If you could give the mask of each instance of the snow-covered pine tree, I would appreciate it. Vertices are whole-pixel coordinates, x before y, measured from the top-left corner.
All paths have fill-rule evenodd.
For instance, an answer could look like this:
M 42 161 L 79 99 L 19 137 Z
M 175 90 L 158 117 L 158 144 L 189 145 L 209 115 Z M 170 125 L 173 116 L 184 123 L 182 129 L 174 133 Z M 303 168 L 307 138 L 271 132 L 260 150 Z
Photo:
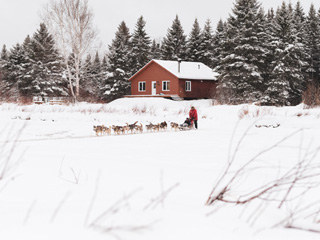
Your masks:
M 92 94 L 93 90 L 92 89 L 94 84 L 92 83 L 93 81 L 93 66 L 92 59 L 90 54 L 88 54 L 84 62 L 84 66 L 81 68 L 83 69 L 81 75 L 80 87 L 81 97 L 85 99 L 88 98 L 88 95 Z
M 267 84 L 266 96 L 268 96 L 269 104 L 278 105 L 293 105 L 301 102 L 301 97 L 305 87 L 305 80 L 302 71 L 304 57 L 303 52 L 302 45 L 299 40 L 294 24 L 294 18 L 292 6 L 289 4 L 288 6 L 283 2 L 281 7 L 277 10 L 273 26 L 273 37 L 274 35 L 273 50 L 274 60 L 272 64 L 273 69 L 271 75 L 270 80 Z
M 307 81 L 310 81 L 316 84 L 320 84 L 320 11 L 318 15 L 313 4 L 311 4 L 308 15 L 307 17 L 305 26 L 306 32 L 305 40 L 306 44 L 305 49 L 308 56 L 307 62 L 306 73 L 308 74 L 308 78 Z
M 184 35 L 184 31 L 183 29 L 180 21 L 178 15 L 176 15 L 176 17 L 173 22 L 171 28 L 168 29 L 166 37 L 163 39 L 161 49 L 161 53 L 162 57 L 161 58 L 165 60 L 176 60 L 180 59 L 185 60 L 186 54 L 185 55 L 186 49 L 186 35 Z
M 274 30 L 273 32 L 275 17 L 274 9 L 272 8 L 270 9 L 269 9 L 267 14 L 265 17 L 265 36 L 264 34 L 265 39 L 263 42 L 268 50 L 266 53 L 265 63 L 264 76 L 264 84 L 265 90 L 267 89 L 267 85 L 271 77 L 271 73 L 273 70 L 272 62 L 273 63 L 275 59 L 274 53 L 278 39 L 274 36 Z M 266 104 L 269 102 L 269 98 L 266 92 L 265 93 L 262 102 Z
M 200 44 L 200 52 L 202 53 L 200 56 L 199 61 L 212 68 L 214 67 L 214 63 L 213 65 L 214 59 L 214 47 L 213 43 L 214 39 L 213 36 L 213 32 L 211 24 L 211 21 L 208 19 L 205 23 L 204 29 L 203 29 L 201 34 L 202 36 L 202 41 Z
M 263 81 L 258 87 L 259 91 L 263 93 L 261 98 L 260 103 L 263 103 L 263 101 L 267 87 L 267 82 L 269 81 L 270 77 L 271 68 L 270 66 L 273 60 L 272 49 L 270 42 L 272 42 L 272 36 L 271 31 L 268 20 L 268 14 L 265 14 L 264 9 L 260 7 L 258 14 L 259 23 L 257 26 L 257 36 L 258 40 L 261 44 L 261 47 L 263 50 L 262 54 L 259 59 L 260 61 L 259 67 Z M 273 19 L 274 15 L 272 16 L 273 9 L 272 11 L 271 9 L 271 14 L 270 18 Z M 271 21 L 270 23 L 272 23 L 272 19 Z
M 98 52 L 96 52 L 93 62 L 90 54 L 88 54 L 84 63 L 85 65 L 83 72 L 81 76 L 80 88 L 81 90 L 81 98 L 87 101 L 99 101 L 101 98 L 102 76 L 103 78 L 102 65 Z
M 21 96 L 26 97 L 32 96 L 32 88 L 31 83 L 33 79 L 33 71 L 34 71 L 33 67 L 34 61 L 34 56 L 35 54 L 33 48 L 33 41 L 30 37 L 29 34 L 25 39 L 21 47 L 21 54 L 23 54 L 24 62 L 21 64 L 22 68 L 20 68 L 20 76 L 18 80 L 18 85 L 19 91 Z
M 305 64 L 303 64 L 301 69 L 304 76 L 305 84 L 304 88 L 306 88 L 306 85 L 309 77 L 307 71 L 309 67 L 307 63 L 310 58 L 310 54 L 307 52 L 306 48 L 308 39 L 307 38 L 306 21 L 306 17 L 303 9 L 301 5 L 300 1 L 298 1 L 295 6 L 293 12 L 293 22 L 295 30 L 297 34 L 296 37 L 297 37 L 296 42 L 300 43 L 301 47 L 300 45 L 302 55 L 300 57 L 302 61 Z
M 204 54 L 204 50 L 202 47 L 202 43 L 203 43 L 201 31 L 197 18 L 196 18 L 194 22 L 193 26 L 188 38 L 187 43 L 186 55 L 185 60 L 196 62 L 201 62 L 201 59 Z
M 9 53 L 7 49 L 6 45 L 3 45 L 0 56 L 0 100 L 3 101 L 7 99 L 7 93 L 10 88 L 9 89 L 8 74 L 7 68 L 8 66 Z
M 18 42 L 10 51 L 9 57 L 7 62 L 4 68 L 5 74 L 6 87 L 5 89 L 8 102 L 9 101 L 19 101 L 20 93 L 20 85 L 23 81 L 26 76 L 25 75 L 26 71 L 28 71 L 28 69 L 30 62 L 23 47 Z
M 160 43 L 157 43 L 155 39 L 152 41 L 151 50 L 151 57 L 149 58 L 154 59 L 161 59 L 161 52 Z
M 123 20 L 119 26 L 111 45 L 109 46 L 108 61 L 108 72 L 109 72 L 105 87 L 104 98 L 109 101 L 123 96 L 130 93 L 130 84 L 128 80 L 131 75 L 133 74 L 131 69 L 132 65 L 130 56 L 132 47 L 131 46 L 131 37 L 129 29 Z
M 213 33 L 212 42 L 212 52 L 213 50 L 212 57 L 212 61 L 211 65 L 207 65 L 213 68 L 215 68 L 220 65 L 221 60 L 222 56 L 223 48 L 226 44 L 225 37 L 225 29 L 226 23 L 225 23 L 220 19 L 218 23 L 214 35 Z
M 8 60 L 8 55 L 9 55 L 6 45 L 4 44 L 2 48 L 0 56 L 0 60 Z
M 229 17 L 225 33 L 225 39 L 223 46 L 221 57 L 221 61 L 217 70 L 219 71 L 221 84 L 219 88 L 228 88 L 228 92 L 233 92 L 232 101 L 234 103 L 240 103 L 251 102 L 260 100 L 263 94 L 261 90 L 261 86 L 263 82 L 263 78 L 262 74 L 263 66 L 266 50 L 263 45 L 258 36 L 260 35 L 262 21 L 260 18 L 259 10 L 260 4 L 255 0 L 236 0 L 233 10 L 233 14 Z
M 137 21 L 134 32 L 132 36 L 132 40 L 131 42 L 132 46 L 132 50 L 130 56 L 132 64 L 132 70 L 131 70 L 133 74 L 140 70 L 145 64 L 151 60 L 150 50 L 151 48 L 151 42 L 150 38 L 147 34 L 145 28 L 146 23 L 143 18 L 143 16 L 141 16 Z
M 101 61 L 100 60 L 99 54 L 100 53 L 96 52 L 94 60 L 92 66 L 93 81 L 92 81 L 94 84 L 92 91 L 93 97 L 94 99 L 99 100 L 101 96 L 100 95 L 101 88 L 103 87 L 103 66 Z
M 31 89 L 30 95 L 35 96 L 43 96 L 41 97 L 50 96 L 68 96 L 67 81 L 62 77 L 63 69 L 61 63 L 62 62 L 57 50 L 55 47 L 55 43 L 53 37 L 49 32 L 45 24 L 41 23 L 39 28 L 34 34 L 32 40 L 32 50 L 33 54 L 32 61 L 32 71 L 30 72 L 31 80 L 28 87 Z
M 101 71 L 101 63 L 98 51 L 97 50 L 95 56 L 92 66 L 94 75 L 99 75 Z

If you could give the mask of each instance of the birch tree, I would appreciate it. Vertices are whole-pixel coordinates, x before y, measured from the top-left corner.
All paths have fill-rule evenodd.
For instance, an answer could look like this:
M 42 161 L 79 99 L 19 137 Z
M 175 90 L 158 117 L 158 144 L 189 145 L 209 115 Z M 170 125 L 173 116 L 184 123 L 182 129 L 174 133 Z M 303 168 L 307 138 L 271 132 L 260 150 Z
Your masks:
M 80 74 L 82 69 L 81 62 L 87 54 L 92 44 L 96 37 L 97 32 L 93 26 L 93 12 L 88 5 L 88 0 L 51 0 L 43 9 L 42 17 L 47 26 L 54 38 L 60 53 L 62 55 L 66 69 L 65 77 L 68 79 L 69 83 L 70 92 L 75 101 L 76 101 L 80 93 Z M 73 61 L 75 69 L 75 73 L 72 73 L 69 64 L 68 65 L 70 55 L 74 57 Z

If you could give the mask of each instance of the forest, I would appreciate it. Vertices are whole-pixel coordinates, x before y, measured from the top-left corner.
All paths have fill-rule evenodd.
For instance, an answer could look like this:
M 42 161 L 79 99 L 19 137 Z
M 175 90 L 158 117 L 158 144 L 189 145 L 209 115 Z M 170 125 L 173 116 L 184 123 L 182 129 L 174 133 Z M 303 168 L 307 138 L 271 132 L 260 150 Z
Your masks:
M 218 73 L 219 84 L 217 94 L 214 98 L 221 104 L 237 104 L 257 102 L 262 105 L 287 106 L 303 103 L 312 106 L 319 105 L 320 57 L 320 12 L 312 4 L 307 13 L 298 1 L 295 5 L 283 3 L 276 9 L 269 9 L 265 11 L 258 0 L 236 0 L 228 19 L 219 21 L 214 28 L 208 18 L 204 26 L 200 26 L 195 18 L 190 34 L 186 34 L 177 14 L 162 41 L 151 39 L 145 29 L 146 23 L 143 16 L 139 17 L 132 32 L 128 27 L 125 20 L 120 23 L 106 54 L 97 52 L 93 53 L 88 48 L 81 52 L 75 44 L 70 46 L 70 51 L 61 51 L 61 45 L 51 25 L 43 21 L 36 32 L 27 36 L 23 43 L 18 43 L 9 49 L 5 44 L 2 48 L 0 59 L 0 101 L 5 102 L 28 102 L 34 96 L 65 96 L 77 101 L 100 102 L 109 102 L 130 93 L 130 83 L 128 79 L 152 59 L 193 61 L 204 63 Z

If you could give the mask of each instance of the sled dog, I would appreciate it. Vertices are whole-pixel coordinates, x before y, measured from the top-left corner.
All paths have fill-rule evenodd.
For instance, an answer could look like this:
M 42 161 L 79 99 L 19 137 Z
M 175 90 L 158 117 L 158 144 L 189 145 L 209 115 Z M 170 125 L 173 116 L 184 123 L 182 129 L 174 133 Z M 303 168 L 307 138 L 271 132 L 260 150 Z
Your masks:
M 160 129 L 165 130 L 167 130 L 167 124 L 165 120 L 163 123 L 162 121 L 159 125 Z
M 136 129 L 137 124 L 136 126 L 137 123 L 139 122 L 137 121 L 132 124 L 125 123 L 127 124 L 127 128 L 129 132 L 130 130 L 132 134 Z
M 135 129 L 137 129 L 135 130 L 141 133 L 143 132 L 143 126 L 140 122 L 140 125 L 136 125 Z
M 93 126 L 93 130 L 96 132 L 96 136 L 102 135 L 103 130 L 102 126 L 98 126 L 100 125 L 96 126 Z
M 147 125 L 146 126 L 147 131 L 152 131 L 154 125 L 151 123 Z
M 179 124 L 174 122 L 171 122 L 170 125 L 171 125 L 171 129 L 174 129 L 176 132 L 179 128 Z

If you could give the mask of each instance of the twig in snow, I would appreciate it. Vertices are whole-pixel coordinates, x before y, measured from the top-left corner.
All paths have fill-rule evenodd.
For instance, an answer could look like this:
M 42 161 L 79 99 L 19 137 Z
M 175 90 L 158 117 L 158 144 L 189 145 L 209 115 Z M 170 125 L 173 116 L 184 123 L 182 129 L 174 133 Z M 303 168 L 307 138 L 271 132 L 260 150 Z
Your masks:
M 25 217 L 23 224 L 26 225 L 26 224 L 30 217 L 31 213 L 33 210 L 36 204 L 37 200 L 34 200 L 30 206 Z
M 98 216 L 90 223 L 89 227 L 95 227 L 99 225 L 106 217 L 111 216 L 115 214 L 120 211 L 125 201 L 126 203 L 127 199 L 128 198 L 129 198 L 141 190 L 141 188 L 138 188 L 119 200 L 106 210 L 103 212 Z
M 148 204 L 142 209 L 145 210 L 146 210 L 150 208 L 155 209 L 159 204 L 163 203 L 164 200 L 173 189 L 177 188 L 180 184 L 178 183 L 176 183 L 158 196 L 157 197 L 150 200 L 149 204 Z
M 61 209 L 64 204 L 71 193 L 72 192 L 68 191 L 58 205 L 53 214 L 50 220 L 51 224 L 52 223 Z

